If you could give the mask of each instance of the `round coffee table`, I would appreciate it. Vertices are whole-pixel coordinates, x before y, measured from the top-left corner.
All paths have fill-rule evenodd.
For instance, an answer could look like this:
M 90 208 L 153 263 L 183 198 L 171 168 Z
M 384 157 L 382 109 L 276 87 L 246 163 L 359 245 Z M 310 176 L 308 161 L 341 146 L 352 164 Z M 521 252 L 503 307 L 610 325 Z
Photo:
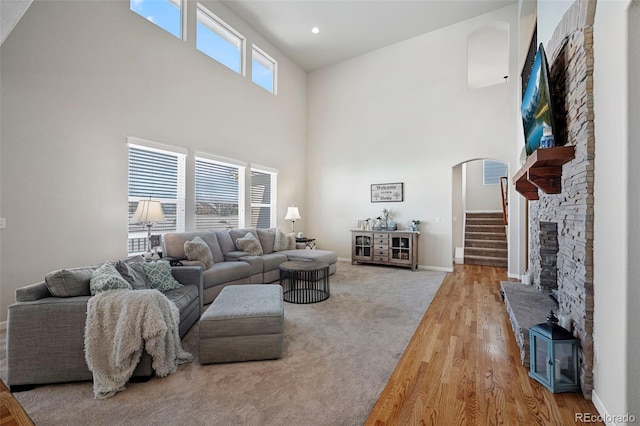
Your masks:
M 280 284 L 283 288 L 283 300 L 290 303 L 303 304 L 317 303 L 328 299 L 330 295 L 329 272 L 329 265 L 325 263 L 312 261 L 288 261 L 283 263 L 279 266 L 280 272 Z

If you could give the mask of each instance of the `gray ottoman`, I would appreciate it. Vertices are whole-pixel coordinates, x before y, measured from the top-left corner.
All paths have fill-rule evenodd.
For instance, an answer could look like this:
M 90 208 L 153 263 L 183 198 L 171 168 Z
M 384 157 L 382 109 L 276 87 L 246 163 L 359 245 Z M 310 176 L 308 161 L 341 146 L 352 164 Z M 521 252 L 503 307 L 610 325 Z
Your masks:
M 284 315 L 282 286 L 275 284 L 251 284 L 249 285 L 231 285 L 224 288 L 202 316 L 199 322 L 199 362 L 203 364 L 272 359 L 280 358 L 282 353 Z

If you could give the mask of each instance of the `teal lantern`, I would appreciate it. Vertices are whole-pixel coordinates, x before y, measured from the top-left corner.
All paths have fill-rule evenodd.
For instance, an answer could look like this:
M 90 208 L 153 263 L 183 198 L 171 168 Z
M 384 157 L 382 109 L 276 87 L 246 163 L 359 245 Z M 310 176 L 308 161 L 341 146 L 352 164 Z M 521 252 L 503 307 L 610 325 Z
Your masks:
M 566 392 L 576 392 L 580 391 L 578 367 L 578 353 L 579 341 L 568 331 L 557 324 L 558 320 L 552 310 L 546 323 L 537 324 L 529 329 L 530 341 L 530 369 L 529 376 L 542 384 L 553 393 Z

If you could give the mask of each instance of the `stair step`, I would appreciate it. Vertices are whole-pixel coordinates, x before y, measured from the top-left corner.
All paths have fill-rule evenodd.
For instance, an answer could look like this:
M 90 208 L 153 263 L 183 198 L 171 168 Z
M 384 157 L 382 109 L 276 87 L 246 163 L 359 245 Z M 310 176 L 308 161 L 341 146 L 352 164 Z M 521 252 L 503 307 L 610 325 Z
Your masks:
M 502 219 L 503 215 L 501 212 L 466 212 L 466 217 L 469 218 L 498 218 Z
M 507 267 L 507 259 L 503 258 L 499 258 L 483 256 L 470 256 L 464 255 L 464 263 L 469 264 L 489 266 L 502 267 Z
M 498 225 L 486 225 L 466 224 L 465 230 L 469 232 L 485 232 L 500 233 L 505 234 L 505 229 L 502 224 Z
M 485 240 L 465 239 L 465 248 L 474 247 L 492 248 L 507 249 L 507 243 L 506 239 L 502 240 Z
M 465 232 L 465 239 L 478 240 L 506 241 L 506 237 L 505 233 L 479 232 Z
M 464 251 L 465 255 L 474 256 L 493 257 L 498 258 L 502 258 L 507 259 L 507 248 L 499 248 L 477 247 L 465 247 Z
M 503 218 L 501 217 L 499 218 L 467 218 L 466 223 L 468 225 L 489 225 L 504 226 Z

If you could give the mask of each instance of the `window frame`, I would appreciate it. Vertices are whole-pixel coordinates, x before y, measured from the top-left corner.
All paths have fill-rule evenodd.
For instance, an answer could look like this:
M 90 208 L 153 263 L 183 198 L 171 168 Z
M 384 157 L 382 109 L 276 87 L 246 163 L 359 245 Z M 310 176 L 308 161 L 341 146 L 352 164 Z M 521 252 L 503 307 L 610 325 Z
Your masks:
M 228 68 L 241 76 L 246 76 L 246 38 L 234 28 L 212 12 L 201 3 L 197 1 L 196 6 L 196 49 L 218 63 Z M 198 25 L 200 23 L 206 27 L 211 32 L 227 42 L 237 48 L 239 52 L 239 68 L 237 71 L 217 58 L 211 55 L 198 47 Z M 200 19 L 201 14 L 205 18 L 204 21 Z
M 269 214 L 270 222 L 268 228 L 272 228 L 277 226 L 277 181 L 278 171 L 275 169 L 263 166 L 253 165 L 250 169 L 251 182 L 250 183 L 250 210 L 252 214 L 254 208 L 262 208 L 266 207 L 270 209 Z M 253 203 L 253 173 L 260 173 L 270 176 L 270 198 L 269 203 Z M 251 215 L 251 226 L 258 228 L 257 224 L 253 225 L 253 215 Z
M 204 153 L 198 152 L 194 154 L 194 167 L 193 192 L 194 196 L 193 200 L 194 208 L 193 218 L 194 222 L 193 229 L 198 232 L 197 208 L 198 210 L 198 195 L 197 197 L 198 188 L 197 184 L 198 178 L 198 162 L 200 161 L 236 169 L 238 176 L 238 211 L 237 216 L 238 228 L 244 228 L 245 224 L 245 201 L 245 180 L 246 166 L 244 163 L 211 155 Z M 215 229 L 228 228 L 226 229 L 234 228 L 234 226 L 230 227 L 215 228 Z
M 252 54 L 251 58 L 252 62 L 252 74 L 251 79 L 253 83 L 273 94 L 277 96 L 278 68 L 278 62 L 255 44 L 252 44 Z M 272 91 L 257 82 L 254 77 L 254 61 L 258 62 L 265 68 L 270 69 L 271 73 L 271 79 Z M 258 59 L 255 59 L 257 55 Z
M 141 17 L 145 20 L 152 23 L 156 26 L 160 28 L 179 39 L 184 41 L 186 38 L 186 32 L 187 22 L 186 18 L 187 0 L 165 0 L 166 2 L 171 4 L 178 8 L 179 13 L 178 24 L 179 22 L 178 34 L 175 34 L 171 31 L 157 22 L 135 10 L 134 5 L 140 1 L 130 0 L 129 3 L 129 9 L 137 15 Z M 144 3 L 144 0 L 141 2 Z

